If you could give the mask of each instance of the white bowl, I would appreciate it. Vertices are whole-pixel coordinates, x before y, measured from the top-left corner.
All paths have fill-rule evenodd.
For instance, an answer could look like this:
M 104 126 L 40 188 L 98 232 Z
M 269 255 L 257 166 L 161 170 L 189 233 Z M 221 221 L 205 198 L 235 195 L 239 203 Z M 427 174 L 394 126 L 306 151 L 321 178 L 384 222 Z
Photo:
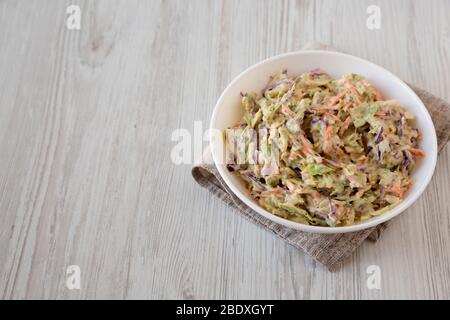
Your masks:
M 391 219 L 407 209 L 422 193 L 428 184 L 433 174 L 437 158 L 437 140 L 434 125 L 427 110 L 422 102 L 410 87 L 390 72 L 379 66 L 365 60 L 347 54 L 325 51 L 301 51 L 276 56 L 263 61 L 249 68 L 236 77 L 227 87 L 218 100 L 213 113 L 210 126 L 211 137 L 211 148 L 214 162 L 223 179 L 231 190 L 248 206 L 266 218 L 287 227 L 307 232 L 320 233 L 341 233 L 352 232 L 372 227 Z M 236 124 L 243 117 L 243 111 L 240 105 L 240 92 L 260 92 L 268 82 L 269 76 L 287 68 L 289 74 L 296 75 L 309 71 L 316 68 L 322 68 L 333 77 L 338 78 L 346 74 L 355 73 L 365 76 L 381 93 L 384 99 L 394 99 L 398 101 L 416 116 L 416 124 L 423 134 L 421 145 L 426 154 L 425 158 L 418 163 L 412 176 L 414 181 L 413 185 L 404 198 L 398 205 L 381 215 L 351 226 L 339 227 L 327 227 L 306 225 L 291 221 L 275 216 L 261 207 L 250 196 L 243 181 L 237 176 L 227 171 L 223 157 L 224 143 L 223 138 L 215 139 L 214 132 L 221 131 Z

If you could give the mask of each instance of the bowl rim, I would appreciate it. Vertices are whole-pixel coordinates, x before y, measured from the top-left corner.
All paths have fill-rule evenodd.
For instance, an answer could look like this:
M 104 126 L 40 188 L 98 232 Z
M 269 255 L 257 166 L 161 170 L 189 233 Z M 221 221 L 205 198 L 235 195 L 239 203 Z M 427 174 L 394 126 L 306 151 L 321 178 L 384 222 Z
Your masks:
M 222 92 L 214 108 L 210 123 L 210 141 L 212 157 L 215 165 L 220 175 L 230 190 L 244 203 L 259 214 L 268 219 L 281 225 L 294 229 L 306 232 L 315 233 L 325 233 L 332 234 L 353 232 L 362 230 L 373 227 L 389 220 L 400 214 L 408 208 L 418 199 L 430 182 L 435 170 L 437 159 L 437 140 L 435 128 L 431 117 L 427 109 L 422 101 L 417 95 L 404 81 L 388 70 L 372 62 L 352 55 L 339 52 L 322 50 L 301 50 L 277 55 L 270 57 L 250 66 L 235 77 Z M 220 106 L 227 95 L 229 90 L 245 75 L 253 70 L 273 61 L 287 58 L 293 56 L 301 56 L 307 54 L 317 54 L 343 57 L 353 59 L 379 69 L 397 80 L 404 90 L 415 99 L 419 108 L 423 109 L 427 122 L 430 126 L 432 145 L 431 144 L 432 154 L 427 154 L 427 162 L 432 161 L 431 169 L 426 173 L 425 178 L 421 180 L 417 190 L 408 198 L 404 200 L 394 207 L 381 215 L 372 218 L 363 222 L 349 226 L 337 227 L 329 227 L 306 225 L 279 217 L 269 212 L 255 203 L 245 194 L 235 187 L 233 183 L 228 177 L 225 165 L 221 164 L 217 155 L 213 136 Z

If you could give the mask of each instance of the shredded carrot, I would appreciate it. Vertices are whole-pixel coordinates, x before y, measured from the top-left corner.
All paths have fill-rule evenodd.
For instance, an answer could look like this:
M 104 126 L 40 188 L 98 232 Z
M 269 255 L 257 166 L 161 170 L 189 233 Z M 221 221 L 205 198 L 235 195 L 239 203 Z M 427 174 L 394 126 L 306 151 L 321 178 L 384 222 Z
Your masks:
M 348 93 L 348 89 L 346 90 L 345 90 L 340 93 L 332 99 L 330 101 L 331 105 L 334 105 L 335 104 Z
M 397 195 L 402 199 L 404 195 L 404 191 L 401 188 L 401 182 L 400 180 L 393 184 L 393 186 L 387 190 Z
M 344 157 L 346 155 L 344 151 L 343 152 L 342 147 L 341 149 L 340 147 L 336 149 L 336 155 L 340 158 Z
M 300 158 L 302 158 L 304 157 L 300 154 L 294 151 L 291 151 L 291 154 L 296 156 Z
M 284 105 L 283 104 L 281 109 L 282 113 L 290 117 L 294 118 L 296 115 L 288 106 Z
M 418 157 L 423 157 L 425 156 L 425 152 L 423 150 L 414 148 L 410 148 L 409 151 L 414 155 Z
M 303 148 L 304 148 L 306 153 L 313 154 L 314 152 L 311 142 L 305 137 L 301 134 L 300 135 L 300 139 L 302 143 Z
M 383 99 L 381 93 L 372 85 L 367 81 L 365 80 L 361 82 L 368 88 L 372 89 L 375 93 L 375 100 L 378 101 L 384 100 Z
M 332 145 L 333 127 L 331 126 L 327 126 L 324 133 L 324 141 L 323 150 L 325 153 L 329 153 L 331 150 Z
M 275 193 L 281 193 L 281 189 L 278 185 L 273 191 Z
M 378 111 L 374 113 L 376 114 L 374 115 L 379 116 L 386 116 L 386 113 L 381 111 Z
M 353 102 L 352 101 L 348 102 L 345 106 L 344 104 L 343 111 L 347 112 L 349 109 L 353 104 Z
M 333 132 L 333 128 L 332 126 L 328 126 L 325 131 L 326 133 L 326 137 L 328 140 L 331 139 Z
M 417 140 L 421 140 L 422 138 L 422 132 L 420 131 L 418 131 L 417 136 Z
M 258 202 L 260 206 L 263 206 L 261 207 L 265 208 L 265 204 L 263 198 L 260 198 Z
M 358 92 L 354 86 L 350 86 L 348 89 L 350 93 L 351 93 L 356 97 L 354 97 L 358 103 L 361 103 L 360 96 L 359 92 Z
M 327 113 L 326 115 L 325 113 L 325 118 L 328 119 L 328 118 L 331 119 L 335 120 L 336 122 L 340 122 L 341 120 L 335 115 L 331 113 Z
M 352 120 L 350 116 L 348 116 L 344 121 L 342 124 L 341 129 L 340 127 L 339 133 L 342 135 L 348 128 L 352 122 Z

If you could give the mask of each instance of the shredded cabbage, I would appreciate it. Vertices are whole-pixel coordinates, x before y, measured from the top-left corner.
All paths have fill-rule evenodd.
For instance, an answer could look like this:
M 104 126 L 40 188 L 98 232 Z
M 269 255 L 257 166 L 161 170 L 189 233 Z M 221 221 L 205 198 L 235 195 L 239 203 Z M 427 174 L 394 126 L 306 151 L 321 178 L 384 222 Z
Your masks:
M 247 182 L 250 193 L 265 209 L 277 216 L 304 224 L 335 227 L 352 225 L 383 213 L 401 201 L 412 183 L 410 175 L 418 159 L 425 155 L 419 147 L 422 133 L 413 125 L 414 116 L 396 101 L 382 99 L 381 94 L 363 77 L 354 73 L 335 80 L 323 70 L 318 69 L 293 77 L 284 72 L 274 75 L 260 94 L 250 93 L 242 94 L 243 121 L 226 131 L 228 169 L 238 174 Z

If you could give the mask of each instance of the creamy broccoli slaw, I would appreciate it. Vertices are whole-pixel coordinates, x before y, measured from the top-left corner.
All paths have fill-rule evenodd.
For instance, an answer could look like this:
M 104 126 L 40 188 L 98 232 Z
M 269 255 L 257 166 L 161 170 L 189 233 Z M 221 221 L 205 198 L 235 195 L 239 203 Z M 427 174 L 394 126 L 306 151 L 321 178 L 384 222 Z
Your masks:
M 260 94 L 254 93 L 242 93 L 242 103 L 245 113 L 242 121 L 232 128 L 226 130 L 225 138 L 228 170 L 235 172 L 246 181 L 251 195 L 264 208 L 277 216 L 304 224 L 326 226 L 348 226 L 381 214 L 402 200 L 412 183 L 410 175 L 418 158 L 424 157 L 424 153 L 418 146 L 422 134 L 412 123 L 414 116 L 394 100 L 383 100 L 376 88 L 360 75 L 351 74 L 335 80 L 320 68 L 296 77 L 289 76 L 286 71 L 273 76 Z

